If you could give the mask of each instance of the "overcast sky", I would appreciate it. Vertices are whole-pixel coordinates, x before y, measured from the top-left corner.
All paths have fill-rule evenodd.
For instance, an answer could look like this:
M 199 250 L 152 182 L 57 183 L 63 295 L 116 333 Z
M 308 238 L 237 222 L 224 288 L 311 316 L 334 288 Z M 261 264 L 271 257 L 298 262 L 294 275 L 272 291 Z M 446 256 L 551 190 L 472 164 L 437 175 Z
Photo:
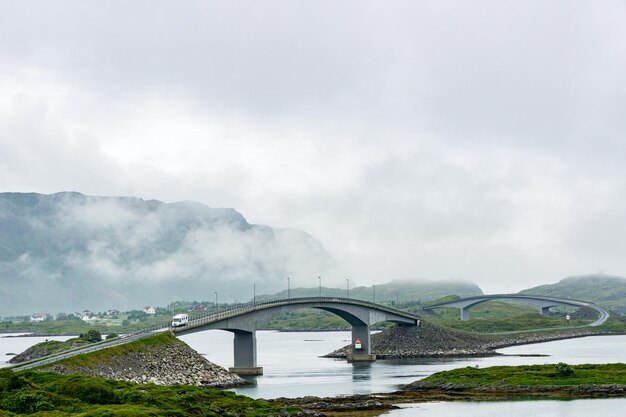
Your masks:
M 49 193 L 70 190 L 93 195 L 134 196 L 165 201 L 194 200 L 212 207 L 234 207 L 252 223 L 306 230 L 320 241 L 356 285 L 383 283 L 393 279 L 459 279 L 475 281 L 487 292 L 505 292 L 556 281 L 568 275 L 599 272 L 626 276 L 626 4 L 625 0 L 484 1 L 131 1 L 56 1 L 0 0 L 0 190 Z M 292 286 L 316 286 L 316 274 L 294 278 Z

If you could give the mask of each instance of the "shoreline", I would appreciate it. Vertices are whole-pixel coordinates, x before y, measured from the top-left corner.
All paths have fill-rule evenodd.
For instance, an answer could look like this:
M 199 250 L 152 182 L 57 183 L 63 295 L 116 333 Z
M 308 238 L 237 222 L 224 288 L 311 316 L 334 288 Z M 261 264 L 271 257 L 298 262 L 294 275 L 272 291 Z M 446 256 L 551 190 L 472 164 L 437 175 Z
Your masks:
M 320 397 L 308 396 L 296 398 L 279 398 L 267 400 L 271 403 L 295 406 L 305 409 L 320 412 L 329 417 L 376 417 L 390 410 L 399 409 L 400 404 L 432 402 L 459 402 L 547 400 L 562 400 L 604 398 L 626 398 L 626 384 L 583 385 L 575 386 L 523 386 L 485 387 L 479 388 L 466 386 L 458 384 L 437 384 L 421 383 L 414 385 L 410 384 L 397 391 L 386 393 L 375 393 L 364 395 L 359 395 L 335 397 Z

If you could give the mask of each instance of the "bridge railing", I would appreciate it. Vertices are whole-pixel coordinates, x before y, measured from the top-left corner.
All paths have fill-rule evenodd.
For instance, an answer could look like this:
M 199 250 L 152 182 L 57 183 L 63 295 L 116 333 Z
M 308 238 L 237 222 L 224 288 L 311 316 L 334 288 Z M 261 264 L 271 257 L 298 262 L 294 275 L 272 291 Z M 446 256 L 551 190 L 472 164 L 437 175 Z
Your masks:
M 415 314 L 362 300 L 338 297 L 299 297 L 297 298 L 283 298 L 263 299 L 262 301 L 250 302 L 242 304 L 217 312 L 194 317 L 189 320 L 188 326 L 193 327 L 200 325 L 214 322 L 237 316 L 241 314 L 258 310 L 285 305 L 291 305 L 295 303 L 345 303 L 372 308 L 412 319 L 417 319 L 421 316 Z M 172 330 L 176 331 L 176 327 Z

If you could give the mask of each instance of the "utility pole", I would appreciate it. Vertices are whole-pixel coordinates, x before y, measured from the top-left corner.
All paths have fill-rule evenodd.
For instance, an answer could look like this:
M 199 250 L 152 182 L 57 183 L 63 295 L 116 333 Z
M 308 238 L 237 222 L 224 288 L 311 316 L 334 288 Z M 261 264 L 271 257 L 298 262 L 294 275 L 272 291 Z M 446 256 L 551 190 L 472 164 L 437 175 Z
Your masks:
M 288 299 L 290 299 L 290 277 L 287 277 L 288 287 Z
M 349 278 L 346 278 L 347 286 L 347 297 L 349 300 L 350 296 L 349 289 L 350 291 L 349 282 Z
M 216 313 L 217 314 L 219 314 L 219 309 L 218 296 L 218 292 L 216 291 L 214 292 L 215 296 Z
M 319 284 L 319 297 L 321 301 L 321 278 L 322 277 L 318 276 Z

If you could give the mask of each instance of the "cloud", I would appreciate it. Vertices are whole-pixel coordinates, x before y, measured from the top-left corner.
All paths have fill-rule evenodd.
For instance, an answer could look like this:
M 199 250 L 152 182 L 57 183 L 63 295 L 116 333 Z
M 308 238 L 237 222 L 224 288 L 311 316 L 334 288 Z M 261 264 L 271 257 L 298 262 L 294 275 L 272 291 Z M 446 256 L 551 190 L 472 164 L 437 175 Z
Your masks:
M 106 198 L 85 196 L 77 193 L 62 193 L 47 196 L 35 195 L 28 196 L 6 195 L 2 198 L 7 215 L 2 225 L 3 230 L 19 230 L 25 238 L 1 242 L 17 254 L 3 253 L 0 262 L 0 286 L 14 295 L 3 297 L 4 313 L 26 312 L 43 308 L 60 311 L 84 308 L 103 309 L 114 307 L 128 309 L 150 304 L 165 305 L 174 300 L 212 299 L 213 291 L 219 292 L 222 301 L 248 301 L 254 284 L 261 294 L 282 291 L 288 275 L 303 283 L 309 277 L 324 276 L 326 284 L 342 282 L 343 278 L 338 267 L 319 243 L 306 233 L 248 224 L 240 214 L 230 209 L 213 209 L 191 202 L 168 204 L 131 198 Z
M 395 278 L 470 279 L 493 288 L 507 280 L 513 290 L 598 268 L 626 275 L 619 253 L 623 241 L 601 238 L 622 222 L 624 135 L 626 128 L 626 35 L 624 2 L 612 1 L 591 5 L 581 1 L 532 2 L 342 2 L 184 3 L 148 2 L 92 4 L 64 1 L 49 5 L 24 1 L 0 3 L 0 106 L 0 185 L 4 190 L 52 192 L 71 189 L 94 195 L 130 195 L 167 201 L 194 200 L 212 206 L 237 208 L 252 222 L 306 230 L 321 241 L 357 285 L 385 281 Z M 164 277 L 187 260 L 186 254 L 206 247 L 220 254 L 209 239 L 228 239 L 226 235 L 197 236 L 175 258 L 156 261 L 144 274 Z M 114 250 L 93 244 L 92 262 L 119 258 Z M 145 227 L 127 240 L 129 246 L 150 239 L 153 225 L 145 218 Z M 220 256 L 250 256 L 245 243 Z

